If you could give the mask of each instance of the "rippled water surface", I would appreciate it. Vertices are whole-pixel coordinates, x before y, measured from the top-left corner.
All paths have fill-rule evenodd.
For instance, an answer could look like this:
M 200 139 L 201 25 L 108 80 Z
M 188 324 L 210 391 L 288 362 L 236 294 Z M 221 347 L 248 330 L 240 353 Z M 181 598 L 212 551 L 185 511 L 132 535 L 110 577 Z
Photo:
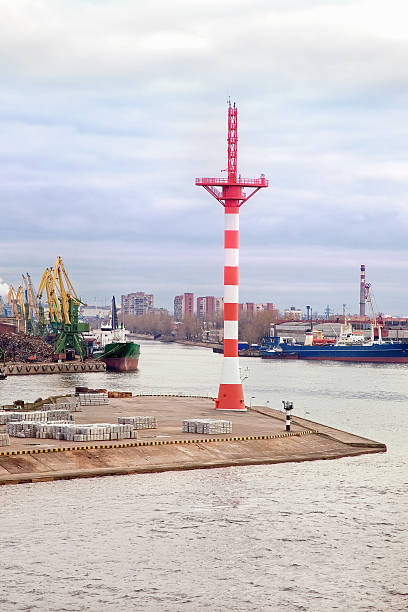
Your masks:
M 283 610 L 287 611 L 406 610 L 408 606 L 407 525 L 407 484 L 408 366 L 262 361 L 258 359 L 241 359 L 242 366 L 249 366 L 250 376 L 245 382 L 246 401 L 279 407 L 282 398 L 295 401 L 295 413 L 387 443 L 389 453 L 330 461 L 112 477 L 0 487 L 2 550 L 0 570 L 0 610 L 141 610 L 154 611 Z M 0 382 L 0 404 L 17 398 L 34 399 L 40 395 L 71 391 L 76 384 L 143 392 L 147 391 L 216 394 L 221 357 L 206 349 L 143 342 L 139 373 L 16 377 Z

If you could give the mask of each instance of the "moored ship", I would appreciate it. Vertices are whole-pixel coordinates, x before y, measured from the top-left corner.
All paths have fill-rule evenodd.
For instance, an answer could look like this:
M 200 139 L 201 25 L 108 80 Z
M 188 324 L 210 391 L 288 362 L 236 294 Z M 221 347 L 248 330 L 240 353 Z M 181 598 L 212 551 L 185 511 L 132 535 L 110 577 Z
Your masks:
M 261 346 L 260 354 L 263 359 L 292 359 L 315 360 L 328 360 L 354 362 L 381 363 L 408 363 L 408 343 L 382 341 L 381 334 L 379 341 L 374 341 L 373 336 L 370 341 L 366 342 L 363 337 L 352 332 L 351 327 L 346 324 L 337 340 L 325 339 L 321 332 L 307 332 L 304 344 L 296 343 L 293 338 L 271 338 Z M 318 334 L 316 338 L 313 334 Z
M 123 324 L 119 326 L 115 299 L 113 296 L 111 310 L 110 321 L 108 325 L 103 325 L 99 331 L 98 338 L 99 349 L 94 350 L 93 354 L 95 358 L 105 363 L 108 370 L 123 372 L 136 371 L 138 368 L 140 353 L 140 345 L 133 342 L 126 341 L 127 332 Z

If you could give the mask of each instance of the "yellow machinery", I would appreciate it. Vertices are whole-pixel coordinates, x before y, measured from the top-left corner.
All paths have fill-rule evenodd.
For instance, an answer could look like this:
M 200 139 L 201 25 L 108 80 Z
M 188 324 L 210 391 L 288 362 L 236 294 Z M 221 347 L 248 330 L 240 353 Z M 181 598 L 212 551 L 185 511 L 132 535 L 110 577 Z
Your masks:
M 35 292 L 32 283 L 30 275 L 27 272 L 26 276 L 22 274 L 23 284 L 18 287 L 17 291 L 15 291 L 13 286 L 10 286 L 8 294 L 8 302 L 11 306 L 13 315 L 19 323 L 19 329 L 20 327 L 20 322 L 24 321 L 24 331 L 28 333 L 34 333 L 39 317 L 39 310 Z
M 81 336 L 82 332 L 89 331 L 89 324 L 79 322 L 78 317 L 78 313 L 80 304 L 86 306 L 77 295 L 65 270 L 61 257 L 58 257 L 54 268 L 47 268 L 44 272 L 40 284 L 37 296 L 40 300 L 45 290 L 46 293 L 50 320 L 52 329 L 57 335 L 55 347 L 56 353 L 63 353 L 68 349 L 72 349 L 78 354 L 84 357 L 87 351 L 86 345 Z
M 21 285 L 17 288 L 17 293 L 11 285 L 8 294 L 8 302 L 12 307 L 12 311 L 14 316 L 18 319 L 25 318 L 25 304 L 24 300 L 23 289 Z
M 24 273 L 22 276 L 23 282 L 23 295 L 25 311 L 25 317 L 26 333 L 33 333 L 38 332 L 39 314 L 39 307 L 35 291 L 33 287 L 30 275 L 27 272 L 25 277 Z

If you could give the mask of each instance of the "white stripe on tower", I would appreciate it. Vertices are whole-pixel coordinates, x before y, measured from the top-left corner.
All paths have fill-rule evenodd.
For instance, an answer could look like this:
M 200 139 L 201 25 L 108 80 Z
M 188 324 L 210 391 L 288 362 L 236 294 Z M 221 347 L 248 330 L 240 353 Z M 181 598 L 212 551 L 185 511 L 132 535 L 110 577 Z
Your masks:
M 216 408 L 221 409 L 245 410 L 242 387 L 239 369 L 238 344 L 238 311 L 239 289 L 239 206 L 225 206 L 224 261 L 224 355 L 222 372 L 218 398 L 216 404 Z

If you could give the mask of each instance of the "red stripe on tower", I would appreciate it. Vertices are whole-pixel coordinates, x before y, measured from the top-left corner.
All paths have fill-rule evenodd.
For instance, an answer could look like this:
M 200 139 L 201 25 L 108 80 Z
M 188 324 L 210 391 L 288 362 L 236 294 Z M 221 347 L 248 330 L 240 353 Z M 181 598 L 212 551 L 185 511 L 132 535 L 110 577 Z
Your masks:
M 196 185 L 201 185 L 224 206 L 225 216 L 224 245 L 224 352 L 222 372 L 216 408 L 223 410 L 246 410 L 244 402 L 242 386 L 239 369 L 238 344 L 239 263 L 239 207 L 260 189 L 268 186 L 268 182 L 263 175 L 258 179 L 243 179 L 237 176 L 237 107 L 229 102 L 228 111 L 228 179 L 207 178 L 201 179 L 196 179 Z M 244 192 L 243 186 L 253 190 L 247 195 Z M 221 187 L 221 192 L 215 187 Z
M 233 321 L 237 321 L 238 319 L 238 303 L 224 303 L 224 320 Z
M 239 284 L 239 270 L 238 266 L 224 266 L 224 286 L 227 285 L 234 285 L 238 286 Z
M 224 235 L 225 236 L 224 241 L 225 248 L 239 248 L 239 232 L 237 231 L 225 230 Z
M 224 342 L 224 356 L 227 357 L 235 357 L 238 353 L 238 340 L 229 339 L 225 339 Z

